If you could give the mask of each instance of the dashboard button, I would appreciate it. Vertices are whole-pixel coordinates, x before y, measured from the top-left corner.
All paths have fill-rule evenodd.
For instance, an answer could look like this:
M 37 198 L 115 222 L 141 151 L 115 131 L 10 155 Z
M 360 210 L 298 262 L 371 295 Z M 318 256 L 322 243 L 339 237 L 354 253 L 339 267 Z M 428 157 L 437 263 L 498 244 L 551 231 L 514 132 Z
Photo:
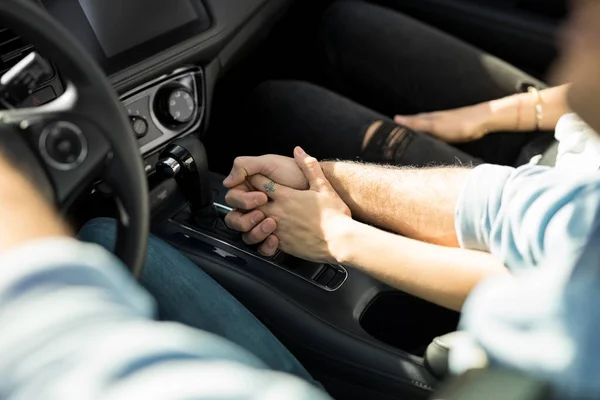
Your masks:
M 36 107 L 42 105 L 51 101 L 55 99 L 56 95 L 52 87 L 48 86 L 33 93 L 26 98 L 21 104 L 22 107 Z
M 68 122 L 55 122 L 45 127 L 40 138 L 40 153 L 47 163 L 53 168 L 61 170 L 70 170 L 76 167 L 82 163 L 87 155 L 87 142 L 80 128 L 73 124 Z
M 324 269 L 316 280 L 316 282 L 324 286 L 328 286 L 326 285 L 335 277 L 336 271 L 335 269 L 327 265 L 324 268 Z
M 133 129 L 136 134 L 137 138 L 142 138 L 147 134 L 148 130 L 148 124 L 144 118 L 140 117 L 130 117 L 131 122 L 132 126 Z

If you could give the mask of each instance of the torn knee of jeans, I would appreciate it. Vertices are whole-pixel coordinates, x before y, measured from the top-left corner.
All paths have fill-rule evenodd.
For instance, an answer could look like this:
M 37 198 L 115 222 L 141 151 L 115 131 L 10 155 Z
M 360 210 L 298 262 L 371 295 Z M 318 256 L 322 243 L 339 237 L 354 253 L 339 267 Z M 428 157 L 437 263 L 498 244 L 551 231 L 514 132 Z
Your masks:
M 377 131 L 382 125 L 383 121 L 379 120 L 374 122 L 373 122 L 366 130 L 361 149 L 364 151 L 367 147 L 374 135 Z
M 393 161 L 402 155 L 408 146 L 411 140 L 411 135 L 409 130 L 392 122 L 384 121 L 377 121 L 370 125 L 366 132 L 362 150 L 363 159 L 373 162 L 389 162 Z

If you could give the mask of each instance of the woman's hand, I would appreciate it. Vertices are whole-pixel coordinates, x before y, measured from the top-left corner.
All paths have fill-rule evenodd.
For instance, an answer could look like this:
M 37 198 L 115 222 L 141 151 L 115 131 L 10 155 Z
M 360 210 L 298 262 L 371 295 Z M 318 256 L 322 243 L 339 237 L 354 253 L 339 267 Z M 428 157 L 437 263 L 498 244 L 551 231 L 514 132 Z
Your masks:
M 482 103 L 480 104 L 451 110 L 419 114 L 411 116 L 396 116 L 394 120 L 398 124 L 408 128 L 426 133 L 448 143 L 462 143 L 476 140 L 481 138 L 491 131 L 490 121 L 492 114 L 489 103 Z

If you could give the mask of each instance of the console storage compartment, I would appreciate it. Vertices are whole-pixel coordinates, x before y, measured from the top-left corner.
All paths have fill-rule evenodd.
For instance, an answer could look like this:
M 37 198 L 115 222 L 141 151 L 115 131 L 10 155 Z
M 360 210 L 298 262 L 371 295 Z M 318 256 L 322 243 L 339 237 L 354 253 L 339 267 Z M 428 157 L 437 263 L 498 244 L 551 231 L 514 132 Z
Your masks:
M 457 312 L 452 311 L 401 292 L 389 291 L 380 294 L 372 300 L 363 312 L 360 318 L 360 324 L 365 331 L 375 338 L 387 344 L 415 355 L 422 356 L 426 348 L 434 337 L 456 330 L 459 316 Z

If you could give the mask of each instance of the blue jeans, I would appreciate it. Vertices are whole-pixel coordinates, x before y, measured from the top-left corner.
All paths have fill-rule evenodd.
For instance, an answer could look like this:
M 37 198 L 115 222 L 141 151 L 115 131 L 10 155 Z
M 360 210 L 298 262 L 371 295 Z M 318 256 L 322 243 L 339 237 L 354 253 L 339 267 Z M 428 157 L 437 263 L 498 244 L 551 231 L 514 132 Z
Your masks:
M 145 267 L 140 283 L 157 300 L 160 319 L 177 322 L 216 334 L 233 342 L 252 352 L 262 360 L 273 370 L 290 373 L 319 386 L 299 362 L 260 321 L 229 293 L 195 264 L 178 251 L 158 238 L 151 236 L 148 245 L 148 252 Z M 110 251 L 114 249 L 116 237 L 116 224 L 114 220 L 102 218 L 90 221 L 81 230 L 79 236 L 82 241 L 97 243 Z

